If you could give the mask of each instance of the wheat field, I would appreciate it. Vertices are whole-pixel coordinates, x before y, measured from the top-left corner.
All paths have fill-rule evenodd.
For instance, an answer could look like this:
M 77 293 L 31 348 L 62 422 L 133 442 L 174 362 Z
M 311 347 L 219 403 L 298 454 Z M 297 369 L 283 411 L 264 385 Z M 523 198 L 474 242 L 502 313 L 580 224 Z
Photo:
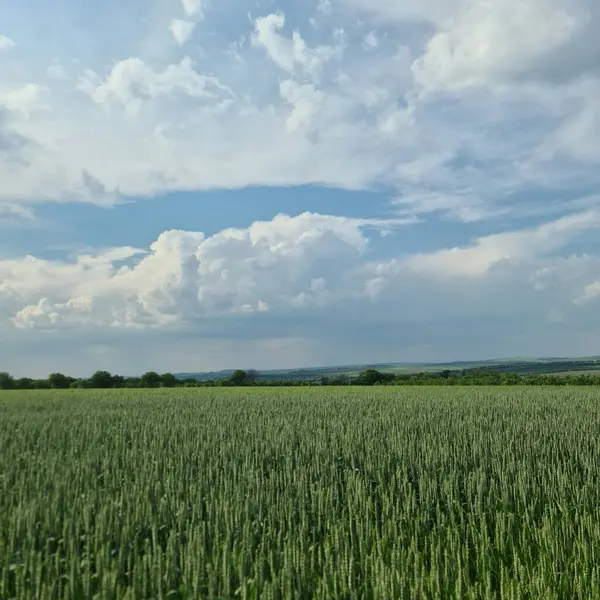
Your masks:
M 0 393 L 0 599 L 328 598 L 341 599 L 600 599 L 600 390 L 593 388 L 394 388 L 203 389 L 16 392 Z

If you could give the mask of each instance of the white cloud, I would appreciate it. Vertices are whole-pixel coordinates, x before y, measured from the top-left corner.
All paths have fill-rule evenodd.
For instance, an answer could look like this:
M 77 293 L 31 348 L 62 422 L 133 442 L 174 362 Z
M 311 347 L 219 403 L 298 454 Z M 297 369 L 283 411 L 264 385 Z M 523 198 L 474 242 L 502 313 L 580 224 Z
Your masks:
M 521 354 L 589 355 L 597 342 L 598 328 L 593 326 L 593 304 L 577 300 L 586 284 L 600 274 L 600 259 L 586 256 L 558 257 L 553 251 L 569 243 L 584 226 L 585 215 L 575 215 L 534 229 L 501 234 L 480 240 L 474 253 L 471 247 L 460 248 L 452 262 L 442 251 L 430 253 L 431 261 L 423 261 L 423 255 L 376 262 L 369 250 L 368 229 L 385 227 L 385 223 L 306 213 L 297 217 L 278 216 L 271 221 L 257 222 L 245 229 L 226 229 L 208 237 L 198 232 L 166 231 L 145 251 L 122 247 L 61 262 L 27 258 L 0 261 L 0 327 L 13 352 L 27 352 L 29 375 L 37 369 L 79 371 L 102 369 L 133 372 L 154 369 L 196 370 L 210 368 L 366 362 L 397 360 L 443 360 Z M 201 340 L 224 353 L 217 359 L 193 354 L 187 340 Z M 277 358 L 264 349 L 272 344 L 285 354 Z M 159 349 L 169 360 L 141 356 Z M 18 364 L 7 355 L 4 367 L 18 371 Z M 41 339 L 52 343 L 52 351 L 40 349 Z M 587 293 L 591 300 L 600 286 L 589 286 Z M 114 359 L 124 347 L 131 349 L 118 360 Z M 79 348 L 77 359 L 70 353 L 74 347 Z M 94 348 L 106 349 L 100 358 Z M 463 269 L 456 265 L 461 262 L 471 265 Z M 505 251 L 513 243 L 516 252 Z
M 569 107 L 558 127 L 551 131 L 539 145 L 535 154 L 546 167 L 558 158 L 575 160 L 584 163 L 600 163 L 600 78 L 588 78 L 576 84 L 570 85 L 563 94 L 565 104 Z M 569 163 L 568 168 L 573 171 L 573 166 Z
M 280 85 L 280 92 L 283 98 L 292 105 L 293 109 L 286 122 L 286 127 L 288 131 L 292 133 L 297 131 L 310 129 L 312 121 L 322 108 L 323 100 L 323 94 L 316 90 L 315 85 L 307 84 L 302 85 L 292 80 L 285 80 Z
M 592 302 L 600 298 L 600 280 L 590 283 L 586 284 L 581 295 L 574 302 L 579 305 L 584 305 L 588 303 Z
M 274 13 L 255 20 L 254 25 L 255 29 L 253 39 L 254 45 L 261 46 L 265 49 L 270 58 L 282 69 L 291 73 L 297 65 L 307 74 L 314 78 L 318 77 L 325 63 L 334 58 L 340 57 L 343 51 L 343 46 L 321 46 L 310 48 L 298 32 L 294 31 L 291 38 L 285 37 L 281 32 L 285 25 L 285 16 L 280 13 Z
M 187 56 L 178 64 L 173 64 L 160 71 L 156 71 L 139 58 L 131 58 L 121 61 L 114 65 L 104 82 L 93 72 L 88 72 L 80 83 L 80 88 L 87 93 L 98 105 L 121 105 L 128 111 L 135 114 L 140 110 L 144 103 L 155 98 L 171 94 L 179 94 L 193 98 L 213 100 L 222 97 L 227 91 L 216 78 L 202 75 L 195 71 L 192 60 Z
M 46 89 L 41 86 L 33 83 L 28 83 L 18 88 L 3 92 L 0 91 L 0 107 L 10 111 L 19 113 L 28 118 L 33 111 L 44 110 L 48 108 L 42 100 Z
M 93 202 L 99 197 L 148 196 L 175 190 L 201 190 L 262 185 L 320 184 L 349 189 L 389 189 L 401 214 L 439 217 L 471 222 L 544 210 L 543 191 L 558 190 L 571 201 L 598 185 L 598 77 L 590 59 L 598 48 L 589 34 L 598 12 L 588 1 L 536 0 L 521 4 L 454 0 L 416 3 L 382 0 L 341 0 L 333 6 L 326 26 L 301 32 L 295 10 L 271 14 L 248 22 L 246 10 L 237 9 L 242 31 L 220 28 L 202 40 L 202 53 L 188 40 L 189 57 L 171 64 L 174 49 L 165 40 L 165 25 L 174 16 L 192 24 L 202 12 L 200 3 L 188 3 L 180 15 L 162 14 L 156 27 L 162 34 L 139 34 L 135 47 L 145 59 L 128 55 L 133 47 L 110 47 L 87 63 L 95 68 L 74 79 L 85 94 L 75 94 L 70 80 L 55 82 L 65 74 L 58 68 L 49 70 L 43 105 L 38 101 L 40 89 L 7 79 L 0 90 L 10 123 L 0 122 L 0 141 L 10 135 L 27 141 L 27 150 L 0 147 L 1 201 L 28 203 L 34 199 Z M 547 39 L 541 42 L 535 31 L 528 38 L 517 17 L 525 12 L 535 17 Z M 108 194 L 88 194 L 81 184 L 83 172 L 91 173 Z M 563 15 L 583 37 L 560 32 Z M 585 81 L 561 77 L 569 63 L 575 76 L 585 74 Z M 374 41 L 383 37 L 380 19 L 385 21 L 385 44 Z M 24 65 L 23 71 L 39 75 L 39 69 Z M 85 67 L 68 62 L 70 73 Z M 235 43 L 236 59 L 226 52 Z M 583 18 L 587 6 L 590 17 L 587 25 Z M 46 104 L 52 111 L 36 110 Z M 423 84 L 431 93 L 421 94 Z
M 15 42 L 10 38 L 6 36 L 0 34 L 0 51 L 7 50 L 9 50 L 15 47 Z
M 198 18 L 202 18 L 204 8 L 205 0 L 182 0 L 183 7 L 186 14 L 190 16 L 194 16 Z
M 42 260 L 31 257 L 0 262 L 0 311 L 8 315 L 17 329 L 106 328 L 165 328 L 188 323 L 188 328 L 247 315 L 268 314 L 270 319 L 293 315 L 302 310 L 336 310 L 339 315 L 359 302 L 365 319 L 384 313 L 390 322 L 431 319 L 450 313 L 468 318 L 472 310 L 508 315 L 507 310 L 534 310 L 537 301 L 547 315 L 558 314 L 567 323 L 583 281 L 600 268 L 599 261 L 581 257 L 565 260 L 551 255 L 574 239 L 579 232 L 600 226 L 600 213 L 587 212 L 558 219 L 534 229 L 502 233 L 481 238 L 472 246 L 398 258 L 387 262 L 374 262 L 369 259 L 367 230 L 394 227 L 396 222 L 364 220 L 305 213 L 295 217 L 279 215 L 272 220 L 256 222 L 246 229 L 226 229 L 208 237 L 199 232 L 165 231 L 146 252 L 133 248 L 115 248 L 96 255 L 82 255 L 72 262 Z M 527 298 L 527 307 L 516 308 L 519 295 Z M 587 288 L 586 295 L 591 298 L 599 286 Z M 506 294 L 517 296 L 507 306 Z
M 194 22 L 178 19 L 173 19 L 170 25 L 170 29 L 175 39 L 180 46 L 184 45 L 188 41 L 194 30 L 196 26 Z
M 44 261 L 30 257 L 14 261 L 0 261 L 0 291 L 14 311 L 12 321 L 17 328 L 55 328 L 79 326 L 129 327 L 164 326 L 193 318 L 254 313 L 329 302 L 342 292 L 341 283 L 354 261 L 366 251 L 368 243 L 362 229 L 366 227 L 386 227 L 386 222 L 356 220 L 309 213 L 294 217 L 278 216 L 271 221 L 256 222 L 247 229 L 227 229 L 207 238 L 200 232 L 166 231 L 152 244 L 149 251 L 135 265 L 118 267 L 113 264 L 140 255 L 142 251 L 131 248 L 116 248 L 96 256 L 81 256 L 73 263 Z
M 597 69 L 600 47 L 595 32 L 600 21 L 600 11 L 590 0 L 530 0 L 524 3 L 517 0 L 490 1 L 478 0 L 461 5 L 449 19 L 440 24 L 439 30 L 429 41 L 424 55 L 415 62 L 414 69 L 418 81 L 427 88 L 457 90 L 474 86 L 529 79 L 558 81 L 573 78 L 590 69 Z
M 423 219 L 423 245 L 432 246 L 440 228 L 458 242 L 433 252 L 410 254 L 418 233 L 382 244 L 386 256 L 398 247 L 396 259 L 375 262 L 367 244 L 369 226 L 383 235 L 400 223 L 349 220 L 313 215 L 271 221 L 244 229 L 222 231 L 207 238 L 198 232 L 167 231 L 144 253 L 103 254 L 66 261 L 26 259 L 0 262 L 0 326 L 15 339 L 39 328 L 151 329 L 185 324 L 238 336 L 251 334 L 231 324 L 241 317 L 258 329 L 266 325 L 296 340 L 296 330 L 313 327 L 317 336 L 338 326 L 337 349 L 359 314 L 370 322 L 360 336 L 377 331 L 371 349 L 389 334 L 391 351 L 412 332 L 415 346 L 448 333 L 449 348 L 468 330 L 487 330 L 472 348 L 500 348 L 509 330 L 544 341 L 544 332 L 565 326 L 575 347 L 594 333 L 582 323 L 593 315 L 600 271 L 592 230 L 597 224 L 600 147 L 600 7 L 591 0 L 422 0 L 320 0 L 309 5 L 315 17 L 284 1 L 280 13 L 236 3 L 213 4 L 215 14 L 199 48 L 189 30 L 203 18 L 206 4 L 193 0 L 158 7 L 133 34 L 99 38 L 98 26 L 81 23 L 81 35 L 73 37 L 57 31 L 50 58 L 34 48 L 2 65 L 0 96 L 0 223 L 32 223 L 34 201 L 87 202 L 101 206 L 172 191 L 312 184 L 356 190 L 384 190 L 376 202 L 395 199 L 389 211 L 401 219 Z M 172 33 L 194 59 L 177 57 L 167 26 L 175 23 Z M 465 231 L 494 231 L 467 243 Z M 57 22 L 70 22 L 60 3 L 55 7 Z M 560 257 L 572 251 L 589 252 L 589 256 Z M 471 225 L 440 223 L 450 219 Z M 529 324 L 539 323 L 534 337 Z
M 458 277 L 482 277 L 494 266 L 506 262 L 526 260 L 545 255 L 564 246 L 566 242 L 574 238 L 583 231 L 600 227 L 600 211 L 589 211 L 584 213 L 567 216 L 533 229 L 496 234 L 480 238 L 471 246 L 441 250 L 434 253 L 416 255 L 407 260 L 408 266 L 416 272 L 430 274 L 446 279 Z

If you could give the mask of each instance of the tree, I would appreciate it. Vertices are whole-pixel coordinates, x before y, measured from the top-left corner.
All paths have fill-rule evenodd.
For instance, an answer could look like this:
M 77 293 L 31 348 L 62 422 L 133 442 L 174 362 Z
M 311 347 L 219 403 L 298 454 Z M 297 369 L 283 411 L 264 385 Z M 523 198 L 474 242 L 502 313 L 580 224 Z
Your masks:
M 37 390 L 46 389 L 50 389 L 50 385 L 47 379 L 40 379 L 38 380 L 34 380 L 32 384 L 32 388 Z
M 246 371 L 245 385 L 254 385 L 258 382 L 259 375 L 258 371 L 254 369 L 249 369 L 251 370 Z
M 17 380 L 16 379 L 15 385 L 16 389 L 23 390 L 28 390 L 33 389 L 33 379 L 24 377 L 26 378 L 21 378 Z
M 238 386 L 242 386 L 246 385 L 247 381 L 247 373 L 243 370 L 238 369 L 234 371 L 227 381 L 229 385 L 237 387 Z
M 368 386 L 373 386 L 379 384 L 388 383 L 394 380 L 394 375 L 390 373 L 383 373 L 374 369 L 369 369 L 362 372 L 357 379 L 356 383 L 359 385 Z
M 53 373 L 49 375 L 48 380 L 51 388 L 58 389 L 66 389 L 70 387 L 71 382 L 70 378 L 61 373 Z
M 161 376 L 155 372 L 151 371 L 144 374 L 141 378 L 140 382 L 142 387 L 149 388 L 156 388 L 160 386 L 161 382 Z
M 88 379 L 79 379 L 73 381 L 70 386 L 73 389 L 90 389 L 93 387 L 91 381 Z
M 176 386 L 178 382 L 177 378 L 171 373 L 166 373 L 162 375 L 161 376 L 161 383 L 163 387 L 171 388 Z
M 112 378 L 112 387 L 117 388 L 121 388 L 125 387 L 125 377 L 120 375 L 113 375 Z
M 91 387 L 94 388 L 105 389 L 113 387 L 113 378 L 111 374 L 106 371 L 96 371 L 89 380 Z
M 15 388 L 15 382 L 13 377 L 9 373 L 5 372 L 0 372 L 0 389 L 6 390 Z
M 129 378 L 125 379 L 124 383 L 124 387 L 133 389 L 134 388 L 139 388 L 140 386 L 140 378 L 132 377 L 133 378 Z

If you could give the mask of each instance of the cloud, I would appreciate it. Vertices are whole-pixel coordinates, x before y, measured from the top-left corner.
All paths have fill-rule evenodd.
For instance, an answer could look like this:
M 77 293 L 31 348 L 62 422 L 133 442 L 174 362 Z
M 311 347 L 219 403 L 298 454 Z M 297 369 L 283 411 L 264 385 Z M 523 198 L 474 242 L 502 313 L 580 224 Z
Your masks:
M 558 82 L 575 78 L 589 70 L 597 70 L 600 47 L 595 32 L 600 21 L 600 12 L 594 3 L 588 0 L 569 2 L 562 0 L 530 0 L 524 3 L 517 0 L 507 0 L 502 2 L 478 0 L 458 7 L 455 14 L 441 24 L 436 34 L 429 40 L 425 53 L 414 64 L 415 77 L 425 87 L 431 89 L 459 90 L 475 86 L 515 81 L 533 80 Z
M 328 15 L 331 13 L 332 9 L 331 0 L 318 0 L 318 2 L 317 9 L 319 13 L 324 15 Z
M 145 102 L 165 95 L 178 94 L 197 99 L 213 99 L 221 97 L 227 90 L 216 78 L 201 75 L 195 71 L 192 60 L 186 56 L 179 64 L 170 65 L 162 71 L 155 71 L 142 60 L 133 57 L 116 63 L 107 77 L 103 82 L 94 72 L 88 72 L 80 83 L 80 88 L 87 93 L 98 105 L 119 105 L 134 114 L 140 110 Z
M 410 0 L 339 0 L 340 4 L 359 11 L 368 17 L 375 18 L 377 22 L 388 23 L 404 23 L 408 22 L 429 23 L 438 26 L 445 22 L 468 4 L 468 0 L 425 0 L 417 3 Z
M 586 285 L 581 296 L 575 301 L 579 304 L 583 304 L 595 300 L 600 297 L 600 280 L 587 285 Z
M 569 161 L 566 166 L 571 172 L 575 169 L 572 160 L 590 164 L 598 163 L 600 159 L 600 87 L 600 79 L 590 78 L 570 86 L 563 94 L 565 103 L 570 107 L 555 129 L 548 133 L 536 150 L 536 155 L 547 168 L 556 168 L 561 166 L 556 161 Z
M 180 19 L 173 19 L 170 25 L 170 29 L 175 39 L 180 46 L 182 46 L 188 41 L 194 30 L 197 25 L 193 22 L 189 21 Z
M 291 80 L 286 80 L 281 82 L 280 87 L 281 96 L 293 107 L 291 113 L 286 122 L 286 129 L 292 133 L 305 129 L 310 129 L 312 123 L 316 115 L 321 111 L 324 100 L 323 94 L 316 89 L 314 85 L 308 84 L 303 85 Z
M 0 92 L 0 107 L 12 112 L 19 113 L 27 119 L 34 111 L 45 110 L 49 108 L 43 103 L 43 98 L 45 91 L 44 87 L 33 83 L 29 83 L 18 88 L 4 92 Z
M 4 202 L 0 202 L 0 228 L 23 228 L 32 225 L 36 217 L 35 212 L 33 208 L 14 203 Z
M 186 14 L 190 16 L 202 17 L 204 8 L 205 0 L 182 0 L 183 7 Z
M 0 34 L 0 51 L 10 50 L 14 48 L 16 45 L 14 41 L 8 37 Z
M 533 0 L 529 3 L 431 0 L 421 3 L 381 0 L 342 0 L 320 6 L 328 16 L 311 29 L 295 9 L 248 20 L 245 8 L 233 7 L 232 29 L 220 27 L 218 5 L 214 5 L 215 31 L 202 39 L 202 52 L 190 36 L 185 45 L 189 57 L 173 59 L 175 51 L 164 30 L 172 19 L 192 25 L 203 11 L 201 2 L 179 4 L 179 13 L 162 12 L 155 26 L 137 34 L 135 45 L 117 41 L 78 65 L 60 56 L 74 78 L 59 81 L 48 71 L 43 90 L 35 80 L 39 67 L 25 63 L 20 75 L 31 79 L 3 81 L 0 102 L 11 109 L 10 133 L 28 141 L 27 158 L 20 151 L 0 165 L 1 201 L 90 201 L 98 195 L 82 193 L 82 172 L 91 173 L 101 186 L 127 196 L 144 198 L 170 191 L 308 184 L 367 190 L 385 190 L 402 216 L 453 220 L 470 223 L 558 211 L 544 198 L 555 193 L 571 203 L 598 187 L 598 72 L 592 59 L 598 47 L 592 34 L 598 11 L 588 0 Z M 521 25 L 524 13 L 539 25 L 531 35 Z M 177 30 L 183 44 L 187 25 Z
M 46 70 L 46 76 L 49 80 L 56 81 L 67 81 L 71 79 L 64 65 L 58 60 L 53 60 Z
M 111 206 L 120 202 L 121 198 L 118 190 L 108 190 L 102 183 L 102 182 L 85 170 L 81 174 L 81 180 L 75 191 L 80 201 L 88 202 L 95 205 L 102 206 Z
M 396 228 L 402 222 L 343 218 L 307 212 L 294 217 L 279 215 L 270 221 L 257 221 L 246 229 L 226 229 L 208 237 L 200 232 L 167 230 L 145 251 L 132 248 L 115 248 L 96 255 L 83 255 L 70 262 L 29 258 L 0 262 L 0 291 L 4 301 L 4 311 L 17 329 L 130 328 L 201 327 L 208 320 L 227 320 L 244 316 L 268 314 L 273 320 L 302 311 L 327 311 L 334 306 L 339 315 L 361 305 L 367 320 L 386 313 L 393 323 L 397 310 L 403 319 L 433 319 L 450 312 L 437 301 L 422 299 L 432 294 L 449 302 L 456 295 L 456 308 L 466 319 L 469 314 L 457 299 L 462 294 L 473 294 L 469 307 L 484 297 L 491 303 L 489 310 L 504 312 L 506 307 L 492 300 L 491 292 L 507 285 L 505 292 L 526 287 L 528 302 L 533 306 L 534 298 L 555 289 L 551 282 L 571 276 L 576 278 L 547 297 L 547 315 L 553 310 L 563 314 L 577 300 L 577 289 L 599 265 L 582 257 L 572 264 L 551 256 L 582 231 L 600 226 L 600 214 L 589 212 L 558 219 L 534 229 L 501 233 L 479 239 L 474 245 L 376 262 L 369 258 L 369 230 Z
M 75 38 L 57 28 L 44 46 L 7 58 L 0 88 L 0 226 L 26 225 L 45 210 L 39 202 L 83 202 L 103 206 L 172 192 L 306 184 L 372 192 L 379 213 L 387 202 L 390 220 L 346 219 L 311 213 L 205 235 L 196 231 L 166 231 L 142 252 L 128 248 L 53 261 L 30 257 L 0 261 L 0 326 L 3 339 L 39 339 L 39 329 L 62 330 L 47 339 L 88 341 L 91 346 L 111 347 L 102 337 L 125 329 L 119 340 L 173 331 L 233 340 L 227 351 L 253 337 L 290 350 L 284 338 L 294 339 L 308 358 L 319 356 L 319 348 L 355 349 L 362 357 L 385 345 L 386 361 L 399 353 L 431 357 L 468 348 L 499 354 L 505 348 L 566 346 L 572 350 L 597 343 L 592 323 L 600 271 L 596 239 L 600 151 L 599 4 L 590 0 L 422 0 L 335 0 L 298 6 L 286 0 L 276 9 L 264 3 L 252 9 L 239 4 L 188 1 L 157 5 L 134 30 L 128 28 L 131 7 L 109 8 L 105 18 L 82 22 Z M 377 240 L 405 223 L 418 221 L 420 228 Z M 57 22 L 71 22 L 65 3 L 53 7 Z M 206 16 L 201 48 L 190 30 Z M 368 215 L 372 205 L 350 208 Z M 31 18 L 18 2 L 13 9 Z
M 363 43 L 363 47 L 365 50 L 376 49 L 379 45 L 379 39 L 375 31 L 370 31 L 365 37 Z
M 291 39 L 281 34 L 285 24 L 285 16 L 281 13 L 274 13 L 267 16 L 254 20 L 254 29 L 253 44 L 264 48 L 270 58 L 282 69 L 291 73 L 298 65 L 305 73 L 313 78 L 317 78 L 326 62 L 340 56 L 343 51 L 343 46 L 318 46 L 314 48 L 310 48 L 298 32 L 294 30 Z
M 58 329 L 64 327 L 100 326 L 107 327 L 150 327 L 165 326 L 196 318 L 240 315 L 319 305 L 338 296 L 341 283 L 354 261 L 367 250 L 368 242 L 362 229 L 388 227 L 388 222 L 355 220 L 309 213 L 294 217 L 279 215 L 271 221 L 256 222 L 247 229 L 227 229 L 207 238 L 201 232 L 166 231 L 154 242 L 147 253 L 131 248 L 116 248 L 95 256 L 81 256 L 71 263 L 44 261 L 30 257 L 21 260 L 0 262 L 1 292 L 15 310 L 12 321 L 17 328 Z M 115 262 L 121 262 L 141 255 L 141 259 L 130 266 L 115 266 Z
M 542 225 L 536 228 L 492 235 L 477 239 L 473 246 L 440 250 L 434 253 L 414 255 L 406 262 L 415 272 L 431 274 L 446 279 L 461 277 L 482 277 L 494 266 L 502 263 L 523 260 L 529 261 L 536 257 L 543 256 L 563 247 L 570 240 L 583 231 L 600 227 L 600 212 L 596 210 L 568 216 Z

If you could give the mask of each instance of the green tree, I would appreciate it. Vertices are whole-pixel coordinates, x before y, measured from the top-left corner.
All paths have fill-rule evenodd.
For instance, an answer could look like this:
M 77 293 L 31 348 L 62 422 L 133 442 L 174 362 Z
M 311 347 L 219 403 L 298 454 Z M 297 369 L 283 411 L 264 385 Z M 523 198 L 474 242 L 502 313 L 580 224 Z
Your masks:
M 254 385 L 258 382 L 259 376 L 259 375 L 258 371 L 254 369 L 249 369 L 251 370 L 246 371 L 245 385 Z
M 229 385 L 237 387 L 239 386 L 243 386 L 247 384 L 247 375 L 246 371 L 238 369 L 234 371 L 227 381 Z
M 51 388 L 58 389 L 69 389 L 72 379 L 61 373 L 53 373 L 49 375 L 48 380 Z
M 0 389 L 6 390 L 15 388 L 15 382 L 13 377 L 9 373 L 5 372 L 0 372 Z
M 162 386 L 168 388 L 175 387 L 178 383 L 178 381 L 176 377 L 171 373 L 166 373 L 161 375 L 161 382 Z
M 41 379 L 37 380 L 34 380 L 32 384 L 32 388 L 35 389 L 50 389 L 50 385 L 47 379 Z
M 140 382 L 140 378 L 134 377 L 129 378 L 125 379 L 124 383 L 124 387 L 133 389 L 134 388 L 138 388 L 141 386 Z
M 373 369 L 367 369 L 360 374 L 356 381 L 357 385 L 369 386 L 373 386 L 379 384 L 388 383 L 394 380 L 394 375 L 390 373 L 383 373 L 377 370 Z
M 161 376 L 155 372 L 151 371 L 142 375 L 140 382 L 142 387 L 147 388 L 156 388 L 160 386 L 161 382 Z
M 113 377 L 109 372 L 105 371 L 97 371 L 90 377 L 89 381 L 91 388 L 105 389 L 113 387 Z
M 113 383 L 112 387 L 117 388 L 121 388 L 125 387 L 125 377 L 120 375 L 114 375 L 112 378 Z
M 23 390 L 28 390 L 33 389 L 33 379 L 24 377 L 26 378 L 21 378 L 15 381 L 15 385 L 16 389 Z

